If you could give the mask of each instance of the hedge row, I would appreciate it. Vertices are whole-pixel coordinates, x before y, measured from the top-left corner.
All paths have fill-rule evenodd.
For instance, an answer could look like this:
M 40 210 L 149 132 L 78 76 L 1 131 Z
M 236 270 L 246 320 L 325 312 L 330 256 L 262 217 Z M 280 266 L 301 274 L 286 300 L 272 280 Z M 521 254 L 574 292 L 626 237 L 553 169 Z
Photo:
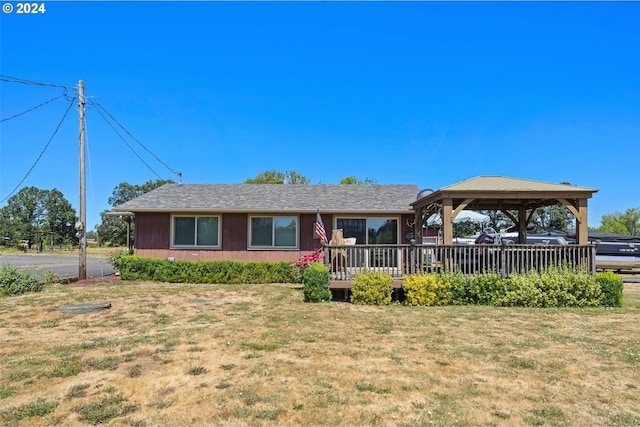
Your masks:
M 622 307 L 623 279 L 612 272 L 599 273 L 591 275 L 566 268 L 551 268 L 539 274 L 534 272 L 524 275 L 516 275 L 506 278 L 490 274 L 465 277 L 459 274 L 431 274 L 416 276 L 404 276 L 402 285 L 405 295 L 405 304 L 415 306 L 458 305 L 476 305 L 538 307 L 578 307 L 597 306 Z M 357 276 L 353 283 L 351 302 L 358 304 L 383 305 L 391 303 L 392 279 L 388 274 L 366 272 Z
M 176 283 L 244 284 L 277 283 L 300 283 L 301 279 L 299 270 L 291 267 L 290 262 L 244 262 L 227 260 L 223 261 L 182 261 L 178 260 L 172 261 L 161 259 L 144 258 L 133 255 L 119 257 L 117 265 L 122 280 L 137 280 Z

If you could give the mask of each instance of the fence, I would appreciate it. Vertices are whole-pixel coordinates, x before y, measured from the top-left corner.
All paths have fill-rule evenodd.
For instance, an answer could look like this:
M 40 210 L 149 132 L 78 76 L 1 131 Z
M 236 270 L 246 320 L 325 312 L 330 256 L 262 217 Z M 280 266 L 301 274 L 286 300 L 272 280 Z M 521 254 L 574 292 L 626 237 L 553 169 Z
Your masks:
M 507 277 L 512 274 L 525 273 L 532 270 L 539 271 L 548 267 L 565 265 L 591 274 L 595 273 L 595 246 L 591 245 L 411 245 L 395 245 L 332 245 L 324 246 L 324 260 L 331 272 L 332 280 L 351 280 L 356 274 L 366 271 L 375 271 L 389 274 L 393 277 L 430 272 L 459 272 L 465 275 L 494 273 Z

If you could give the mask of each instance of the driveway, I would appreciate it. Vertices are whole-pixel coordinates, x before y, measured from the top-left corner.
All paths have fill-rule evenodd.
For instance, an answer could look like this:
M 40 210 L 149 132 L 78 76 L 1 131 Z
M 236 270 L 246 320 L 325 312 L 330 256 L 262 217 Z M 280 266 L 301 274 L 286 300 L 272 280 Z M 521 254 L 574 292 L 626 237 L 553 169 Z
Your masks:
M 0 265 L 6 264 L 14 267 L 22 271 L 26 271 L 32 274 L 39 276 L 48 271 L 57 273 L 61 279 L 74 280 L 78 279 L 79 259 L 78 255 L 20 255 L 14 254 L 8 255 L 0 254 Z M 107 262 L 106 258 L 99 258 L 87 257 L 86 262 L 86 274 L 87 278 L 107 276 L 115 274 L 114 268 Z

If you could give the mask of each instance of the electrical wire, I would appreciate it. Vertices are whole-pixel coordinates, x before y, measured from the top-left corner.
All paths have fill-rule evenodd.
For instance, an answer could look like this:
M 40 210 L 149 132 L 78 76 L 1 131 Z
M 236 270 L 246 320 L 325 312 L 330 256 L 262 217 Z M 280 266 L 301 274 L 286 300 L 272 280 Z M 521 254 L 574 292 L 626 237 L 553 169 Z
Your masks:
M 118 131 L 110 121 L 104 116 L 100 110 L 96 108 L 96 111 L 105 121 L 113 130 L 134 154 L 158 179 L 162 180 L 162 177 L 144 160 L 126 140 Z M 98 104 L 92 101 L 90 105 L 95 105 Z
M 152 152 L 141 142 L 137 139 L 121 124 L 106 110 L 106 108 L 99 103 L 92 100 L 92 104 L 103 111 L 123 130 L 148 153 L 152 156 L 168 170 L 174 174 L 181 177 L 181 172 L 175 171 L 164 162 L 157 156 Z
M 29 85 L 37 86 L 50 87 L 62 88 L 66 90 L 73 89 L 69 87 L 61 85 L 52 84 L 37 82 L 25 79 L 9 76 L 0 73 L 0 80 L 9 83 L 15 83 Z
M 66 93 L 61 95 L 60 95 L 42 103 L 25 111 L 6 118 L 0 120 L 0 123 L 13 119 L 33 111 L 58 99 L 64 97 L 66 97 Z
M 44 148 L 39 155 L 34 163 L 22 179 L 18 184 L 4 199 L 0 200 L 0 204 L 3 203 L 16 192 L 16 191 L 24 182 L 33 170 L 42 157 L 45 152 L 54 138 L 68 114 L 76 98 L 73 98 L 63 116 L 54 131 Z

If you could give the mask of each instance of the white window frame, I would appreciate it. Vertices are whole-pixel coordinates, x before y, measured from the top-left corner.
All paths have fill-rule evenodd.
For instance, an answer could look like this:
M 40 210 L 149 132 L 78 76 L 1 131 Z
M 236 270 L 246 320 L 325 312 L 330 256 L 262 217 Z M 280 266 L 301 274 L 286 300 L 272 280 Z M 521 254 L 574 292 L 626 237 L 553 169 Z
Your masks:
M 248 219 L 248 229 L 247 238 L 248 236 L 247 248 L 251 250 L 294 250 L 299 248 L 299 242 L 300 220 L 299 215 L 250 215 Z M 275 244 L 269 245 L 252 245 L 252 220 L 255 218 L 293 218 L 296 224 L 295 239 L 295 246 L 275 246 Z M 275 242 L 275 231 L 274 222 L 272 222 L 272 242 Z
M 178 249 L 188 248 L 211 249 L 220 249 L 222 245 L 221 238 L 221 231 L 222 227 L 221 225 L 222 217 L 218 214 L 171 214 L 171 224 L 170 247 Z M 218 245 L 197 245 L 197 228 L 198 218 L 218 218 L 218 224 L 217 237 Z M 175 218 L 194 218 L 195 222 L 194 233 L 194 245 L 179 245 L 175 244 Z

